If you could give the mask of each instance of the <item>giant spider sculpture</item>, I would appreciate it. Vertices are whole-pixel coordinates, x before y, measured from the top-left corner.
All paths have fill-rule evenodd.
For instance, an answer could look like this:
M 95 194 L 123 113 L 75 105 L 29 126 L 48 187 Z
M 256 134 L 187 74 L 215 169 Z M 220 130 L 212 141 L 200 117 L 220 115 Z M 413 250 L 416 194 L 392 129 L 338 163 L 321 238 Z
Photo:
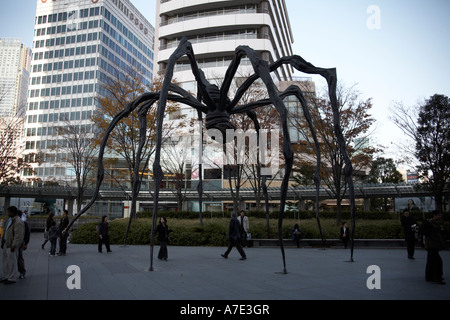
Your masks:
M 354 213 L 355 209 L 354 192 L 352 177 L 352 167 L 340 125 L 340 120 L 336 92 L 337 78 L 335 69 L 318 68 L 307 62 L 299 56 L 284 57 L 270 65 L 259 57 L 254 50 L 246 46 L 240 46 L 236 49 L 234 57 L 228 68 L 221 88 L 208 82 L 202 70 L 198 67 L 191 43 L 185 37 L 171 56 L 168 62 L 164 80 L 160 91 L 146 93 L 128 104 L 126 108 L 115 116 L 106 131 L 100 146 L 98 162 L 97 185 L 92 199 L 88 205 L 72 219 L 65 231 L 65 235 L 76 220 L 92 206 L 99 194 L 104 175 L 103 157 L 109 136 L 118 123 L 136 110 L 139 114 L 141 138 L 137 156 L 132 192 L 131 215 L 136 213 L 136 200 L 140 190 L 139 171 L 139 165 L 141 161 L 141 153 L 145 142 L 147 126 L 146 116 L 152 105 L 158 101 L 157 112 L 157 131 L 155 159 L 153 164 L 154 184 L 153 224 L 151 240 L 150 266 L 149 270 L 153 272 L 153 249 L 158 209 L 160 187 L 163 177 L 163 172 L 160 165 L 162 142 L 163 121 L 168 100 L 188 105 L 197 110 L 199 121 L 203 123 L 203 115 L 206 119 L 206 129 L 217 129 L 226 137 L 226 131 L 234 128 L 230 121 L 230 116 L 234 114 L 245 114 L 254 122 L 255 128 L 258 133 L 260 129 L 256 109 L 268 105 L 273 105 L 280 114 L 283 138 L 283 153 L 285 161 L 285 171 L 281 188 L 280 209 L 278 219 L 278 234 L 283 262 L 283 273 L 287 273 L 283 241 L 282 226 L 289 180 L 293 165 L 293 151 L 290 138 L 288 124 L 288 112 L 282 100 L 289 96 L 295 96 L 300 102 L 317 150 L 317 164 L 315 176 L 316 192 L 316 217 L 321 231 L 318 213 L 319 205 L 319 170 L 321 161 L 319 144 L 304 95 L 298 86 L 292 86 L 283 92 L 279 92 L 271 76 L 272 73 L 284 64 L 288 64 L 301 72 L 320 75 L 327 80 L 331 104 L 334 115 L 334 130 L 346 163 L 344 175 L 348 184 L 352 211 L 352 232 L 354 232 Z M 172 83 L 174 68 L 177 61 L 183 56 L 187 56 L 198 87 L 197 97 L 193 96 L 182 88 Z M 246 55 L 252 64 L 254 72 L 238 89 L 232 101 L 227 95 L 241 61 Z M 256 80 L 261 80 L 267 88 L 269 98 L 242 105 L 237 105 L 244 94 Z M 198 188 L 201 209 L 203 192 L 202 176 L 200 173 L 200 182 Z M 263 190 L 266 201 L 266 211 L 268 207 L 267 189 L 265 177 L 263 177 Z M 351 251 L 351 261 L 353 261 L 353 241 Z

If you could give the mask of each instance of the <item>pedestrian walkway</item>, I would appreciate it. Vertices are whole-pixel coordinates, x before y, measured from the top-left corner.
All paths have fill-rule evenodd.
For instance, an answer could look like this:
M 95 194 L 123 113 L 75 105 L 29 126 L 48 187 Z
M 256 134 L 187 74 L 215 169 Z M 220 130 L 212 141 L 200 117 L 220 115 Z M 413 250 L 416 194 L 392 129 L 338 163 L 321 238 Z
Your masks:
M 192 300 L 197 301 L 220 300 L 253 300 L 258 301 L 279 300 L 450 300 L 450 251 L 441 252 L 444 263 L 444 276 L 448 278 L 447 285 L 428 284 L 424 278 L 426 251 L 417 249 L 415 261 L 406 258 L 406 249 L 354 249 L 354 262 L 349 262 L 350 251 L 342 249 L 286 248 L 287 274 L 282 274 L 283 267 L 280 248 L 245 248 L 248 260 L 240 261 L 238 252 L 234 248 L 227 260 L 220 256 L 227 248 L 169 247 L 169 261 L 160 261 L 156 258 L 159 247 L 155 246 L 154 271 L 149 272 L 150 260 L 150 246 L 112 246 L 112 253 L 97 253 L 97 245 L 80 245 L 68 244 L 67 256 L 49 257 L 49 244 L 45 250 L 40 249 L 43 239 L 42 233 L 33 233 L 29 248 L 25 253 L 27 273 L 25 279 L 18 279 L 15 285 L 0 285 L 0 300 Z M 368 266 L 379 266 L 381 289 L 370 290 L 367 285 L 369 277 L 377 275 L 368 272 Z M 78 266 L 81 288 L 70 290 L 67 284 L 77 284 L 73 280 L 77 273 L 68 273 L 69 266 Z

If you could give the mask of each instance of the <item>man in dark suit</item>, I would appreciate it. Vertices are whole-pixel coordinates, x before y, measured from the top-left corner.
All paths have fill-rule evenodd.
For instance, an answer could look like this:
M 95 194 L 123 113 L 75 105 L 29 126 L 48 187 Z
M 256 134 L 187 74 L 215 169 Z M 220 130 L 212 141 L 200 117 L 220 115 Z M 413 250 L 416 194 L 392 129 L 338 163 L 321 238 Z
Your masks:
M 234 211 L 231 216 L 231 219 L 229 227 L 229 246 L 226 252 L 224 254 L 220 255 L 226 259 L 227 259 L 229 254 L 235 245 L 237 249 L 241 256 L 240 260 L 246 260 L 246 255 L 242 248 L 241 244 L 240 243 L 241 239 L 242 227 L 237 218 L 237 215 Z
M 69 210 L 63 210 L 62 217 L 59 225 L 60 247 L 58 255 L 66 256 L 67 244 L 68 234 L 68 230 L 65 230 L 69 224 L 68 211 Z
M 342 241 L 344 245 L 345 250 L 346 249 L 349 241 L 350 239 L 350 230 L 347 225 L 347 222 L 343 222 L 342 226 L 340 229 L 340 238 Z
M 401 219 L 401 225 L 402 225 L 407 246 L 408 259 L 414 259 L 415 247 L 415 230 L 417 226 L 417 223 L 415 219 L 410 216 L 410 214 L 409 209 L 405 209 L 403 215 Z
M 427 251 L 427 258 L 425 274 L 426 281 L 434 282 L 438 284 L 445 285 L 443 277 L 443 260 L 438 252 L 446 248 L 446 243 L 443 234 L 444 229 L 441 212 L 434 210 L 432 213 L 432 218 L 424 221 L 421 227 L 421 232 L 425 237 L 425 247 Z

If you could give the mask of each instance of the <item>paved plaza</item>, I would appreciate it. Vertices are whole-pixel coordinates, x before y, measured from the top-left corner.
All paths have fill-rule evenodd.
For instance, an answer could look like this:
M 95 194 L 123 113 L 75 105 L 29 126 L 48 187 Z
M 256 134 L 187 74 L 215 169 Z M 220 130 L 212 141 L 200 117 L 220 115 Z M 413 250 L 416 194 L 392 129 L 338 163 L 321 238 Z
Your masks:
M 16 284 L 0 286 L 0 300 L 145 300 L 208 301 L 218 300 L 237 301 L 334 300 L 450 300 L 450 284 L 440 285 L 426 282 L 424 278 L 426 251 L 418 248 L 415 260 L 406 259 L 406 249 L 354 248 L 354 262 L 349 262 L 350 251 L 342 249 L 286 248 L 287 274 L 282 274 L 283 267 L 280 248 L 245 248 L 248 259 L 242 262 L 235 248 L 227 259 L 220 257 L 226 248 L 182 247 L 169 247 L 169 261 L 160 261 L 156 258 L 159 247 L 155 246 L 154 272 L 147 271 L 150 265 L 150 246 L 112 246 L 112 253 L 97 253 L 97 245 L 80 245 L 68 244 L 67 256 L 49 257 L 49 242 L 45 250 L 40 249 L 43 239 L 42 233 L 33 233 L 29 248 L 25 253 L 27 273 L 25 279 L 18 279 Z M 368 272 L 369 266 L 379 266 L 379 289 L 368 290 L 367 280 L 377 273 Z M 440 253 L 444 261 L 444 276 L 450 281 L 450 251 L 445 251 Z M 68 288 L 78 284 L 81 288 Z M 68 268 L 75 265 L 77 270 Z

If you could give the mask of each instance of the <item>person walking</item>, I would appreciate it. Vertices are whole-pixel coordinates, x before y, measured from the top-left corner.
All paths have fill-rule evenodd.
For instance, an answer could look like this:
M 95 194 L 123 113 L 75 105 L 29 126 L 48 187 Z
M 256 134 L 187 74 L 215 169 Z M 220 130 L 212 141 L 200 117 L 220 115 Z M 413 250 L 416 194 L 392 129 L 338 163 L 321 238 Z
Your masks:
M 58 255 L 66 256 L 67 244 L 68 234 L 68 230 L 65 230 L 69 224 L 68 211 L 69 210 L 63 210 L 62 215 L 59 226 L 59 239 L 60 237 L 59 246 L 59 251 Z
M 52 213 L 51 212 L 46 220 L 46 226 L 44 232 L 44 239 L 45 239 L 41 247 L 44 251 L 46 243 L 49 241 L 49 231 L 51 227 L 51 223 L 53 220 L 54 214 Z
M 350 230 L 347 225 L 347 222 L 343 222 L 342 225 L 342 227 L 340 229 L 340 238 L 342 241 L 344 245 L 345 250 L 346 249 L 348 245 L 348 241 L 350 240 Z
M 438 251 L 445 249 L 445 242 L 442 232 L 443 234 L 442 216 L 440 212 L 435 209 L 432 213 L 432 218 L 424 221 L 421 227 L 421 232 L 425 237 L 425 247 L 427 251 L 427 259 L 425 273 L 425 277 L 426 281 L 444 285 L 445 283 L 443 280 L 443 261 Z
M 48 237 L 51 244 L 51 248 L 49 254 L 52 257 L 54 257 L 56 252 L 57 242 L 59 234 L 59 229 L 57 225 L 56 227 L 56 223 L 53 219 L 52 221 L 51 219 L 50 226 L 48 233 Z
M 249 220 L 247 216 L 245 216 L 245 212 L 243 209 L 241 212 L 240 210 L 240 215 L 238 218 L 238 220 L 241 225 L 241 245 L 242 247 L 246 247 L 248 246 L 247 242 L 249 230 Z
M 295 224 L 295 225 L 291 232 L 292 239 L 293 239 L 297 246 L 298 249 L 300 246 L 301 232 L 301 228 L 300 230 L 299 224 Z
M 227 259 L 229 254 L 234 246 L 235 246 L 241 256 L 240 260 L 246 260 L 246 255 L 240 244 L 241 239 L 240 239 L 242 232 L 242 227 L 240 223 L 237 218 L 237 215 L 234 211 L 231 215 L 231 218 L 229 228 L 229 246 L 227 250 L 224 254 L 220 255 L 224 258 Z
M 4 222 L 4 235 L 1 242 L 1 247 L 3 250 L 2 262 L 3 266 L 3 276 L 0 281 L 5 284 L 12 284 L 16 283 L 15 272 L 17 268 L 18 256 L 18 249 L 22 246 L 24 237 L 25 230 L 24 223 L 18 215 L 18 211 L 16 207 L 9 207 L 7 210 L 7 214 L 9 218 Z
M 103 243 L 104 243 L 108 253 L 112 252 L 110 248 L 109 233 L 109 224 L 107 220 L 107 216 L 103 216 L 101 221 L 98 226 L 98 252 L 102 254 L 102 249 Z
M 160 220 L 159 224 L 157 227 L 156 232 L 158 235 L 158 240 L 160 243 L 160 249 L 158 255 L 158 259 L 167 261 L 168 259 L 168 251 L 167 246 L 169 242 L 169 235 L 172 230 L 169 230 L 167 223 L 167 219 L 165 217 L 161 217 Z
M 405 239 L 407 247 L 407 253 L 408 259 L 414 259 L 415 247 L 416 238 L 415 237 L 415 232 L 417 227 L 417 223 L 415 219 L 410 216 L 410 214 L 409 209 L 405 209 L 403 213 L 403 217 L 401 219 L 401 224 L 403 228 L 404 234 Z
M 24 279 L 26 274 L 25 262 L 23 253 L 27 250 L 27 247 L 30 240 L 30 229 L 26 219 L 24 221 L 22 212 L 19 209 L 18 213 L 18 217 L 20 217 L 24 223 L 24 236 L 22 245 L 19 247 L 18 254 L 18 263 L 19 279 Z

